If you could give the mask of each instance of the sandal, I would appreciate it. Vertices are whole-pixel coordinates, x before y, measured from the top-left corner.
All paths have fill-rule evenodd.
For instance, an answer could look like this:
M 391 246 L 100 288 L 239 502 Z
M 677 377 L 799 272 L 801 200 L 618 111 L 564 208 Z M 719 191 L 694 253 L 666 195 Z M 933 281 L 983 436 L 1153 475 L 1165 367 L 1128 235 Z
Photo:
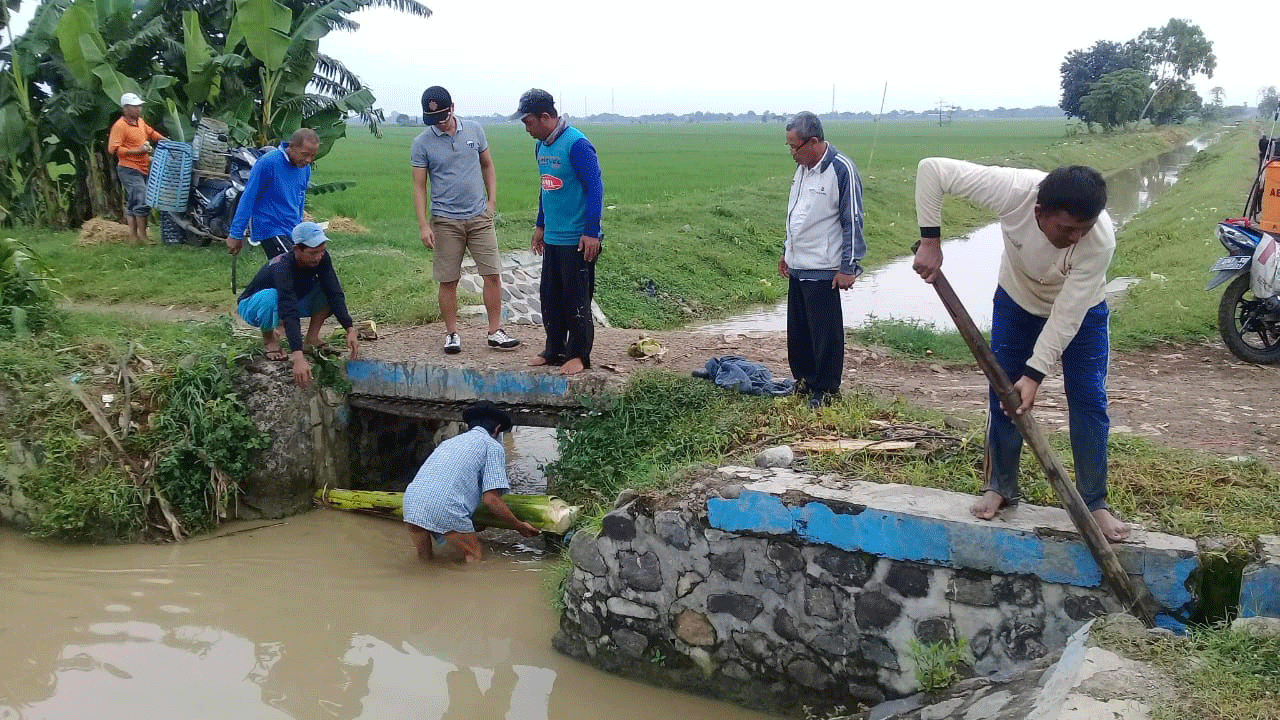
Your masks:
M 289 356 L 281 349 L 265 350 L 265 358 L 269 361 L 277 362 L 286 360 Z

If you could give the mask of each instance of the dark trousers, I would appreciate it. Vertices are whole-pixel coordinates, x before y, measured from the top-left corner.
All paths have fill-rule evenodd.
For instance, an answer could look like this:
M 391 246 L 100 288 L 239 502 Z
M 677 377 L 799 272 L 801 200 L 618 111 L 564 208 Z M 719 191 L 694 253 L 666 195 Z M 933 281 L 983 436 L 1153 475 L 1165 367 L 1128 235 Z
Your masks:
M 787 324 L 788 361 L 793 377 L 813 391 L 834 392 L 838 390 L 842 376 L 845 339 L 839 290 L 831 286 L 831 280 L 799 280 L 793 275 L 789 281 Z
M 1069 427 L 1077 489 L 1090 510 L 1107 508 L 1107 449 L 1109 430 L 1108 404 L 1105 387 L 1109 356 L 1109 308 L 1104 300 L 1087 311 L 1080 328 L 1062 354 L 1063 378 L 1069 413 Z M 1013 383 L 1020 378 L 1047 319 L 1031 314 L 1021 307 L 1001 288 L 997 287 L 994 300 L 991 346 L 998 362 Z M 995 391 L 989 392 L 989 417 L 987 431 L 987 451 L 991 470 L 987 489 L 995 490 L 1009 502 L 1016 502 L 1019 496 L 1017 472 L 1023 439 L 1016 427 L 1001 409 Z
M 261 241 L 261 246 L 269 261 L 282 254 L 291 250 L 293 245 L 291 237 L 282 235 L 265 238 Z
M 540 286 L 541 313 L 546 336 L 545 350 L 540 354 L 549 364 L 558 365 L 575 357 L 581 359 L 585 367 L 590 367 L 590 354 L 594 340 L 594 325 L 591 308 L 595 284 L 595 262 L 586 262 L 576 245 L 554 245 L 547 243 L 544 248 Z

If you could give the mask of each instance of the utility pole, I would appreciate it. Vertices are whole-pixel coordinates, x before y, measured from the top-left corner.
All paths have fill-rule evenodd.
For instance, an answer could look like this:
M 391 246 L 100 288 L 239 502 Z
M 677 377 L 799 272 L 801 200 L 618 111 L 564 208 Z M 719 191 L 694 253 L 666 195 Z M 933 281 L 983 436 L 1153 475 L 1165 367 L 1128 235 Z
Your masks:
M 836 86 L 833 82 L 832 88 L 832 92 L 831 113 L 834 116 L 836 112 Z
M 615 89 L 611 88 L 611 107 L 610 111 L 612 114 L 616 114 L 616 93 Z

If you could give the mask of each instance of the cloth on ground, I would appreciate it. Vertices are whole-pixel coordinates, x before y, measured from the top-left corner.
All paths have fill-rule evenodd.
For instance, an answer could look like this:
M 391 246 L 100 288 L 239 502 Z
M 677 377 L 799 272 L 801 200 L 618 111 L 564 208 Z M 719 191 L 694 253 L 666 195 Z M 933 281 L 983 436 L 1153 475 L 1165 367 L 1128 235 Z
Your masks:
M 794 389 L 792 379 L 774 379 L 769 369 L 762 364 L 749 361 L 741 356 L 724 356 L 710 359 L 706 363 L 705 370 L 694 370 L 692 376 L 711 380 L 718 386 L 753 395 L 783 396 L 791 394 Z

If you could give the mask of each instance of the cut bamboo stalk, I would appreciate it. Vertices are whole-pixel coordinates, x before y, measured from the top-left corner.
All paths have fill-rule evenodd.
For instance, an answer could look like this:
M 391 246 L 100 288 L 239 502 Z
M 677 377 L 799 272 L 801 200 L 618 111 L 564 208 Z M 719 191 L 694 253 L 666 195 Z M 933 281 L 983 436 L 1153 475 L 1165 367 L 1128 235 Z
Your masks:
M 1073 482 L 1032 414 L 1013 414 L 1011 418 L 1045 471 L 1048 480 L 1099 566 L 1105 582 L 1128 611 L 1140 619 L 1150 628 L 1160 607 L 1143 581 L 1128 575 L 1079 494 Z M 1021 403 L 1021 398 L 945 276 L 939 271 L 933 283 L 934 288 L 1004 407 L 1017 408 Z
M 507 494 L 502 497 L 515 517 L 532 525 L 540 531 L 560 535 L 569 531 L 577 521 L 581 511 L 579 506 L 570 505 L 556 496 Z M 362 511 L 390 517 L 403 517 L 403 493 L 322 488 L 316 491 L 314 498 L 325 506 L 337 509 Z M 482 504 L 472 516 L 476 523 L 491 527 L 515 529 L 495 515 Z

